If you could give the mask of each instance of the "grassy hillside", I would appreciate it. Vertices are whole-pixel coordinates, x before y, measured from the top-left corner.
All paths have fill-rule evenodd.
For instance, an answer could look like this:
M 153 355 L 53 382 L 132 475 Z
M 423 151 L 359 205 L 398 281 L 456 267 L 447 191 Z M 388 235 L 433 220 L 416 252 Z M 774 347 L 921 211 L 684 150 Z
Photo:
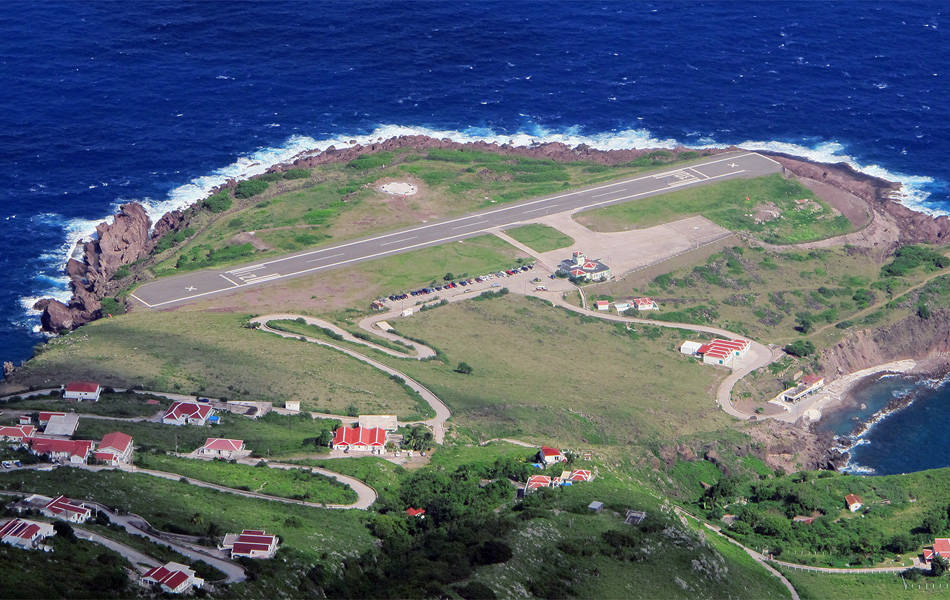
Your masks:
M 778 244 L 797 243 L 825 238 L 849 232 L 854 229 L 847 218 L 837 213 L 810 190 L 796 181 L 776 174 L 758 178 L 729 180 L 636 200 L 582 213 L 577 216 L 578 221 L 596 231 L 616 231 L 653 226 L 687 216 L 700 214 L 727 229 L 734 231 L 748 231 L 767 242 Z

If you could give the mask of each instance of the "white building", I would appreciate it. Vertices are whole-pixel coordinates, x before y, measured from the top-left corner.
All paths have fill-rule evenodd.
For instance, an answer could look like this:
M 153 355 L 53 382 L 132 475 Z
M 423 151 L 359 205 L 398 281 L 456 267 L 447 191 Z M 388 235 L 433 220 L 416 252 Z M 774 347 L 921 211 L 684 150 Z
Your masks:
M 99 400 L 102 387 L 94 382 L 88 382 L 78 381 L 68 383 L 65 387 L 63 397 L 67 399 L 95 401 Z
M 52 525 L 48 523 L 16 518 L 0 525 L 0 542 L 28 550 L 41 548 L 42 539 L 56 535 Z
M 203 585 L 204 580 L 196 576 L 195 571 L 184 565 L 178 563 L 170 562 L 162 566 L 150 569 L 143 574 L 141 582 L 147 585 L 159 585 L 164 592 L 172 594 L 179 594 L 187 592 L 192 587 L 199 588 Z

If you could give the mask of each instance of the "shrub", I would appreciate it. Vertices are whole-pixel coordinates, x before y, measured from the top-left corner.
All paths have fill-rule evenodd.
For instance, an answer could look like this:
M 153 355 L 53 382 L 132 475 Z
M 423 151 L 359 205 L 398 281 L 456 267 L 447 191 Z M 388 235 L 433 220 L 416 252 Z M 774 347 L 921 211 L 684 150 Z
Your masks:
M 217 213 L 223 212 L 227 210 L 231 207 L 232 201 L 228 189 L 223 189 L 204 200 L 203 205 L 212 212 Z
M 283 178 L 288 180 L 297 179 L 306 179 L 310 177 L 310 171 L 306 169 L 298 168 L 290 169 L 283 173 Z
M 472 367 L 465 362 L 460 362 L 457 366 L 454 371 L 461 374 L 471 374 L 473 370 Z
M 117 315 L 124 314 L 126 305 L 115 298 L 109 297 L 101 299 L 101 311 L 103 315 Z
M 129 265 L 122 265 L 114 272 L 112 279 L 115 280 L 122 279 L 129 276 L 131 273 Z
M 258 179 L 252 179 L 240 182 L 235 189 L 235 197 L 245 199 L 255 196 L 266 191 L 269 185 L 268 182 Z
M 805 357 L 815 352 L 815 347 L 813 343 L 807 340 L 799 340 L 787 345 L 782 349 L 787 353 L 799 357 Z

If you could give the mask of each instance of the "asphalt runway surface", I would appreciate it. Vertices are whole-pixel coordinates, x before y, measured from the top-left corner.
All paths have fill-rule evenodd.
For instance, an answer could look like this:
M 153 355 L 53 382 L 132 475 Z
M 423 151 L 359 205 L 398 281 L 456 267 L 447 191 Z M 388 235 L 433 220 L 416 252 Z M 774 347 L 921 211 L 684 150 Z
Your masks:
M 716 155 L 708 160 L 686 167 L 675 167 L 623 180 L 546 197 L 487 209 L 466 216 L 412 226 L 393 232 L 252 263 L 242 266 L 191 272 L 149 281 L 135 290 L 131 297 L 148 308 L 168 308 L 220 294 L 340 267 L 395 254 L 477 236 L 492 230 L 531 221 L 543 216 L 566 211 L 582 210 L 615 204 L 726 179 L 756 177 L 781 172 L 782 168 L 777 162 L 753 152 L 738 152 L 725 155 Z

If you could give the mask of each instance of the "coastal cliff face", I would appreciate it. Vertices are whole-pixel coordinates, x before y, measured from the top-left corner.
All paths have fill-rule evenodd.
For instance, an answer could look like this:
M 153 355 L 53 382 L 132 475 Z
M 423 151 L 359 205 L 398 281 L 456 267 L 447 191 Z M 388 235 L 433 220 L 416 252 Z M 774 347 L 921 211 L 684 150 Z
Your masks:
M 148 254 L 152 246 L 150 235 L 151 222 L 144 209 L 138 202 L 122 205 L 112 224 L 101 223 L 96 227 L 97 239 L 82 244 L 82 261 L 69 258 L 66 268 L 73 294 L 68 304 L 52 299 L 41 299 L 33 307 L 43 311 L 41 320 L 44 330 L 55 332 L 70 330 L 101 316 L 101 299 L 109 293 L 109 283 L 119 268 L 133 263 Z
M 902 359 L 912 359 L 923 361 L 925 370 L 944 370 L 950 363 L 950 309 L 933 310 L 928 320 L 915 316 L 908 317 L 895 324 L 875 329 L 852 332 L 837 344 L 822 351 L 819 358 L 821 372 L 833 377 L 884 363 Z

